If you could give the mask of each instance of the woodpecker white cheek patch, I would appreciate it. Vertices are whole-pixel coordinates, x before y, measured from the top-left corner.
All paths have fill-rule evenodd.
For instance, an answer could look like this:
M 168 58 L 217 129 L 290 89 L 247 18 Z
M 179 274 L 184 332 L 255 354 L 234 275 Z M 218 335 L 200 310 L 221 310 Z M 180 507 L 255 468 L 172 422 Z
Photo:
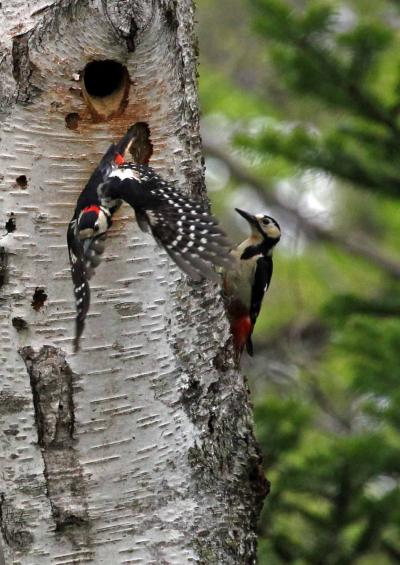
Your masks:
M 107 217 L 103 211 L 100 211 L 97 222 L 96 223 L 98 227 L 98 234 L 101 234 L 106 232 L 108 228 L 108 222 Z
M 277 238 L 281 236 L 281 233 L 278 227 L 274 225 L 269 225 L 265 230 L 266 234 L 270 237 L 273 238 Z

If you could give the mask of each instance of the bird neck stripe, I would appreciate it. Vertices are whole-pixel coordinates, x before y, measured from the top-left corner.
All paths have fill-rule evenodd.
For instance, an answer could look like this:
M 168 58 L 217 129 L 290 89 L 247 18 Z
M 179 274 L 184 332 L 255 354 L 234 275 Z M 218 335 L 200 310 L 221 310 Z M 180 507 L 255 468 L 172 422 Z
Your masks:
M 107 218 L 111 218 L 112 215 L 109 209 L 105 207 L 101 206 L 100 205 L 99 211 L 101 210 L 106 216 Z
M 240 258 L 244 260 L 250 259 L 257 256 L 262 256 L 266 257 L 272 255 L 272 250 L 277 242 L 276 240 L 269 240 L 265 239 L 265 240 L 258 244 L 254 245 L 249 245 L 243 252 Z
M 271 254 L 273 247 L 277 244 L 279 240 L 266 237 L 265 237 L 263 241 L 260 245 L 260 250 L 263 255 Z

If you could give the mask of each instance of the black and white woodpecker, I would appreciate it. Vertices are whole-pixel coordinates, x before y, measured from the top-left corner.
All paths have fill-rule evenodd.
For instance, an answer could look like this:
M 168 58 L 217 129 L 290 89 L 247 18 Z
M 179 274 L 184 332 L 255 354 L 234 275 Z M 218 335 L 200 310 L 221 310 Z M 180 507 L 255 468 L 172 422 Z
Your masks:
M 111 145 L 94 171 L 78 199 L 75 211 L 68 228 L 67 240 L 77 309 L 74 348 L 77 352 L 90 304 L 90 293 L 89 280 L 100 261 L 104 248 L 107 231 L 111 224 L 113 215 L 124 200 L 134 209 L 139 227 L 144 231 L 150 231 L 157 242 L 161 244 L 179 268 L 196 281 L 208 278 L 215 281 L 219 280 L 216 272 L 212 269 L 212 265 L 227 267 L 233 262 L 229 253 L 230 243 L 216 221 L 206 209 L 204 204 L 190 199 L 180 193 L 177 189 L 162 178 L 149 166 L 125 161 L 131 147 L 136 141 L 142 130 L 135 123 L 118 143 Z
M 226 300 L 227 309 L 236 350 L 241 353 L 245 345 L 249 355 L 253 355 L 252 335 L 257 318 L 259 314 L 264 296 L 270 284 L 273 270 L 273 264 L 272 253 L 275 246 L 279 241 L 281 236 L 280 226 L 272 217 L 262 214 L 252 215 L 245 211 L 236 209 L 239 214 L 247 220 L 251 229 L 251 235 L 230 252 L 235 259 L 235 268 L 224 269 L 223 283 L 224 293 Z

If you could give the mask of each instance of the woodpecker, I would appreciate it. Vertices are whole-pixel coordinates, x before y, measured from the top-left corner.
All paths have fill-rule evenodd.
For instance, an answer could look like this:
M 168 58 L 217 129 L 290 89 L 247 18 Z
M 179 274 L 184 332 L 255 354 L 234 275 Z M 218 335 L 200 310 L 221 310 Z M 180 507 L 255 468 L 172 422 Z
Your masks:
M 138 138 L 139 130 L 136 123 L 117 144 L 112 144 L 101 160 L 78 199 L 75 211 L 68 228 L 67 239 L 77 310 L 74 350 L 78 349 L 90 303 L 90 293 L 89 282 L 96 266 L 100 263 L 108 230 L 111 225 L 113 215 L 124 200 L 134 209 L 138 224 L 142 231 L 150 231 L 154 238 L 166 251 L 180 269 L 197 282 L 205 278 L 218 281 L 218 274 L 212 269 L 212 265 L 227 267 L 233 263 L 229 251 L 230 243 L 214 217 L 207 211 L 203 203 L 196 202 L 183 195 L 173 186 L 156 173 L 150 166 L 126 161 L 128 151 L 132 151 Z
M 273 270 L 272 252 L 274 247 L 280 241 L 281 233 L 279 225 L 272 217 L 262 214 L 252 215 L 245 211 L 235 208 L 237 212 L 248 221 L 251 229 L 251 235 L 234 249 L 230 252 L 235 260 L 235 267 L 224 269 L 223 284 L 223 289 L 236 350 L 241 353 L 245 346 L 249 355 L 253 355 L 252 335 L 256 321 L 260 311 L 264 295 L 269 287 Z

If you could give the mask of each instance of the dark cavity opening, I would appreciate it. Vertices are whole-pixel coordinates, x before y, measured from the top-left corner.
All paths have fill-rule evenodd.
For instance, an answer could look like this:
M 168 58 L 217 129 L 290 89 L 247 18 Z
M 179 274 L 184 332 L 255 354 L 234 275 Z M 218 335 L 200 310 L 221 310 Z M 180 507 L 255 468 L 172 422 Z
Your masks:
M 90 96 L 105 97 L 110 95 L 120 89 L 126 79 L 127 71 L 123 65 L 113 60 L 103 60 L 101 61 L 93 61 L 87 64 L 84 70 L 83 76 L 84 84 L 87 92 Z
M 12 324 L 14 328 L 18 331 L 22 331 L 27 329 L 28 328 L 28 324 L 27 323 L 22 317 L 13 317 L 12 320 Z
M 10 216 L 5 225 L 5 230 L 6 228 L 7 233 L 11 233 L 15 231 L 16 229 L 16 219 L 14 214 L 12 212 Z
M 19 187 L 23 189 L 26 189 L 28 185 L 28 183 L 26 175 L 21 175 L 16 178 L 16 182 Z
M 48 297 L 44 289 L 42 288 L 37 287 L 35 290 L 32 301 L 31 305 L 34 310 L 38 311 L 42 308 Z
M 69 129 L 75 130 L 78 128 L 79 122 L 80 117 L 78 113 L 70 113 L 65 116 L 66 127 Z
M 150 139 L 150 130 L 148 124 L 144 122 L 136 122 L 130 129 L 135 131 L 135 138 L 129 150 L 129 151 L 132 156 L 135 163 L 140 164 L 148 164 L 153 152 L 153 145 Z

